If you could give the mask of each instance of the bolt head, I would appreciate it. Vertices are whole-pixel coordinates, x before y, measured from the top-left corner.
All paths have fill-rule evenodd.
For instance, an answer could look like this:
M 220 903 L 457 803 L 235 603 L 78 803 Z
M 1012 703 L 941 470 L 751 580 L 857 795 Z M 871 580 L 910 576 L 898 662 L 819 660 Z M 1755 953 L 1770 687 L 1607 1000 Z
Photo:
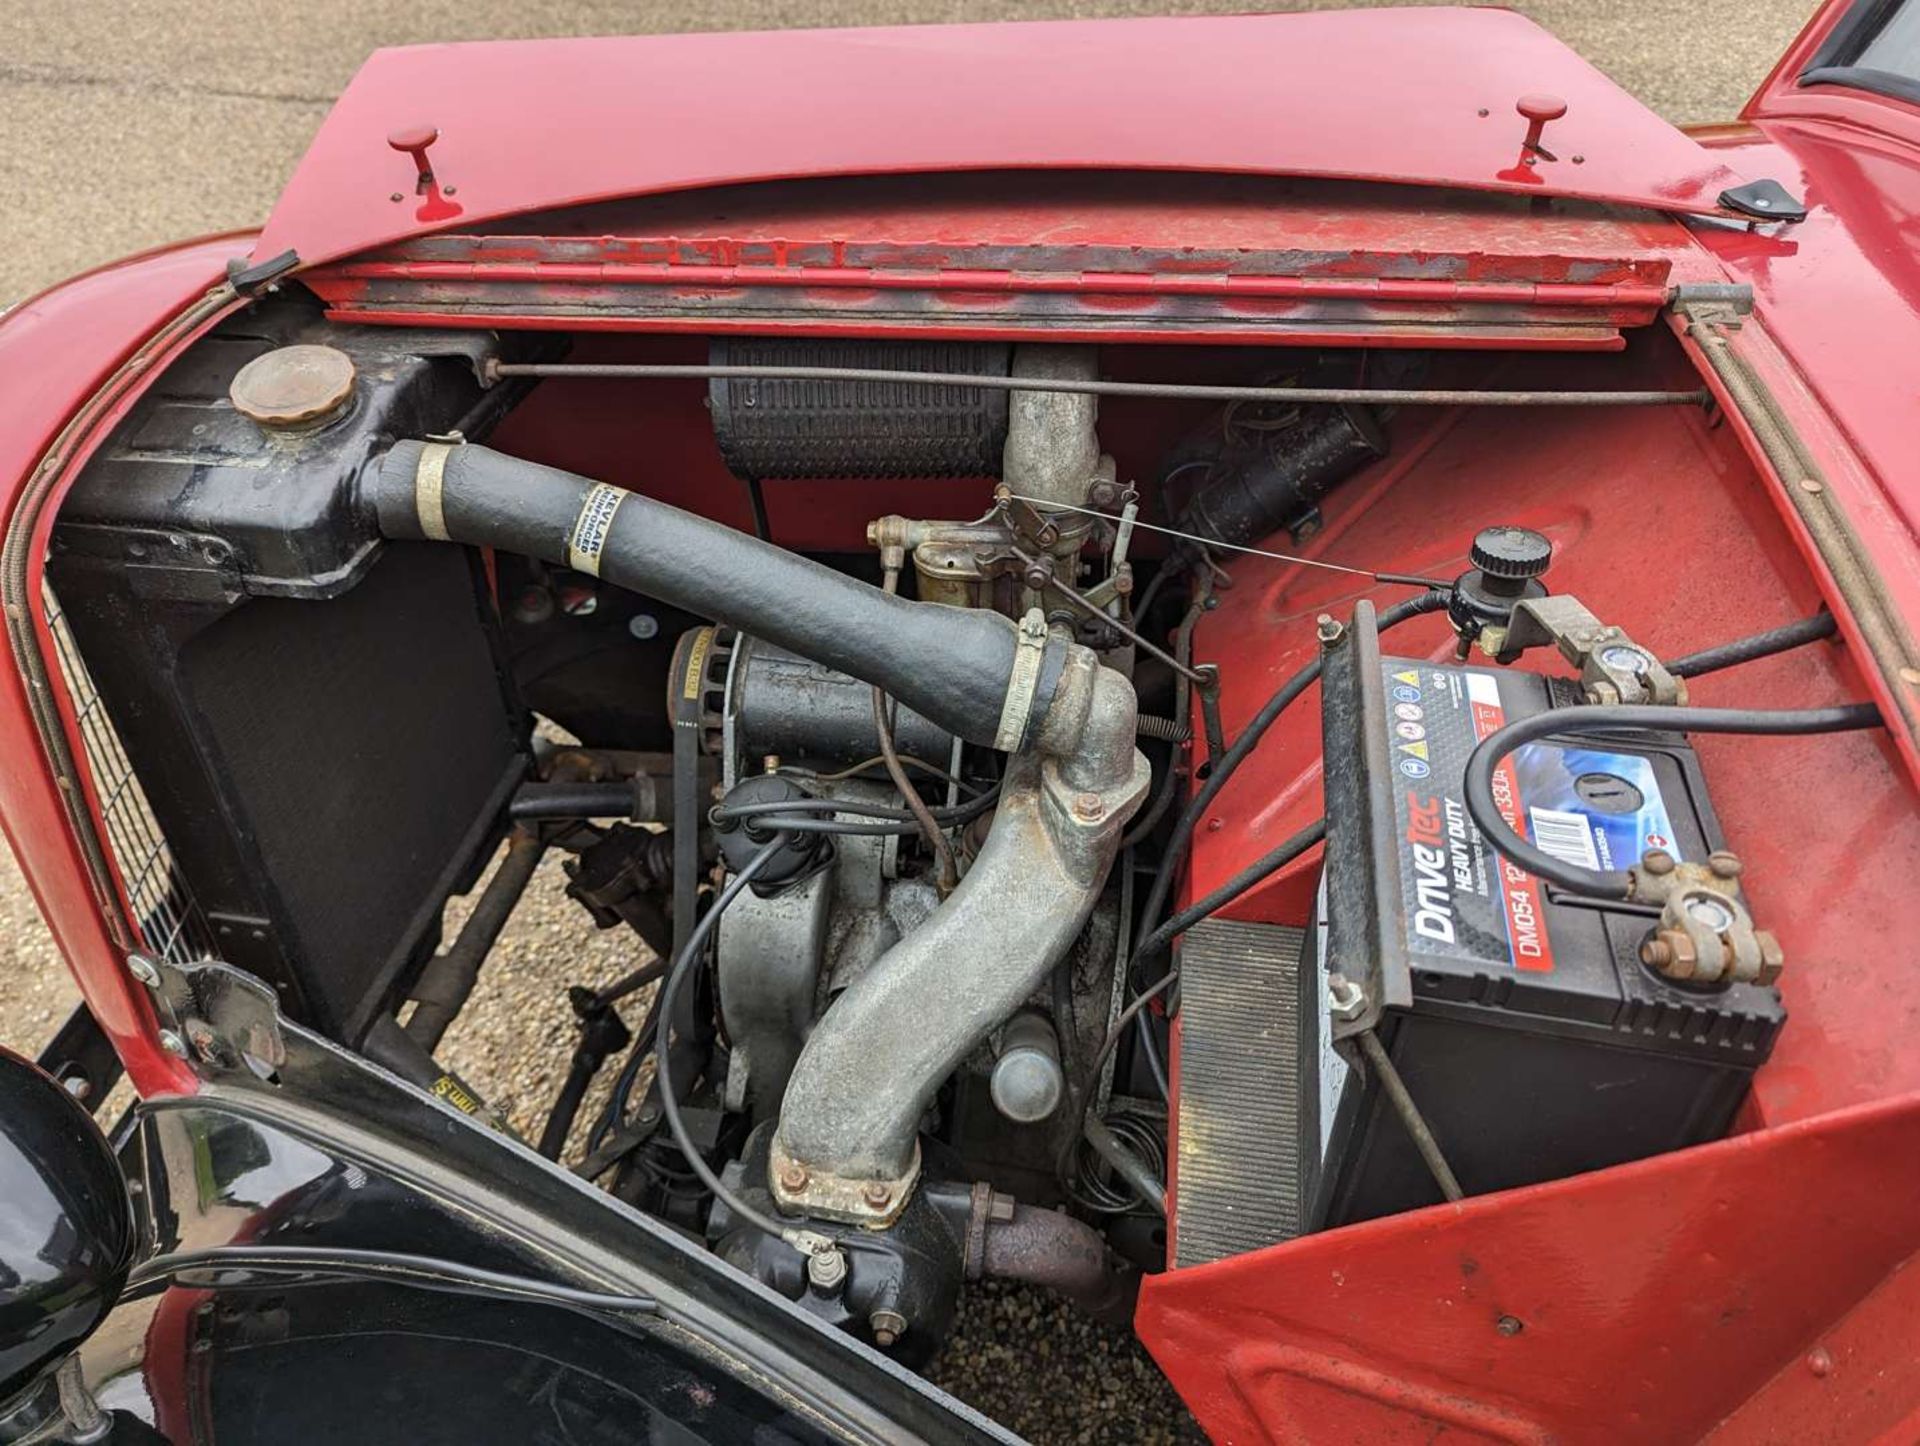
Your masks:
M 1725 880 L 1729 880 L 1739 877 L 1743 868 L 1741 861 L 1733 852 L 1726 850 L 1717 850 L 1710 854 L 1707 861 L 1709 869 L 1714 877 Z
M 1649 874 L 1658 876 L 1672 873 L 1678 864 L 1672 854 L 1662 849 L 1648 849 L 1642 859 L 1642 868 Z
M 1073 812 L 1077 818 L 1088 821 L 1097 820 L 1103 812 L 1101 795 L 1094 792 L 1083 792 L 1076 795 L 1073 804 Z
M 886 1182 L 874 1181 L 864 1185 L 861 1192 L 864 1203 L 875 1209 L 885 1208 L 891 1201 L 893 1194 L 892 1188 Z
M 1663 946 L 1666 963 L 1652 966 L 1669 978 L 1685 980 L 1694 978 L 1698 970 L 1698 956 L 1690 936 L 1684 930 L 1666 929 L 1660 931 L 1656 942 Z
M 134 955 L 129 961 L 129 972 L 136 981 L 148 988 L 157 988 L 161 981 L 158 971 L 150 960 Z
M 805 1167 L 795 1162 L 788 1162 L 780 1168 L 778 1178 L 779 1186 L 788 1193 L 796 1193 L 805 1189 L 809 1181 L 809 1174 Z
M 1343 624 L 1337 619 L 1327 614 L 1320 614 L 1316 621 L 1318 641 L 1324 646 L 1331 646 L 1339 642 L 1345 631 Z
M 909 1327 L 904 1316 L 891 1308 L 873 1311 L 869 1318 L 869 1324 L 873 1331 L 875 1343 L 882 1347 L 891 1346 Z
M 1518 1317 L 1502 1314 L 1496 1322 L 1496 1329 L 1501 1336 L 1511 1337 L 1516 1336 L 1524 1330 L 1524 1323 Z
M 161 1030 L 159 1040 L 163 1049 L 178 1056 L 184 1057 L 189 1053 L 186 1041 L 178 1034 L 171 1030 Z

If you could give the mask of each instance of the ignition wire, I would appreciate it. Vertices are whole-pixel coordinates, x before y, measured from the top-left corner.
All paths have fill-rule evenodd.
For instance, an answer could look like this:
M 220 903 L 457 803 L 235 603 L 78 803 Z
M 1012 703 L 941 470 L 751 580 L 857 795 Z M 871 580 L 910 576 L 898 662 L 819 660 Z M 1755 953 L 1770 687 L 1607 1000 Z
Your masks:
M 656 1077 L 667 1127 L 699 1182 L 736 1216 L 809 1257 L 821 1248 L 866 1249 L 869 1243 L 853 1239 L 831 1239 L 780 1221 L 746 1203 L 719 1179 L 701 1155 L 681 1115 L 672 1077 L 670 1044 L 663 1038 L 656 1050 Z M 668 973 L 660 995 L 661 1016 L 671 1018 L 673 1002 L 723 912 L 788 842 L 777 835 L 760 848 L 722 889 L 712 905 L 695 926 Z M 871 1248 L 883 1250 L 876 1242 Z
M 1321 663 L 1318 655 L 1283 684 L 1245 726 L 1177 820 L 1154 878 L 1142 915 L 1141 928 L 1153 931 L 1171 890 L 1174 870 L 1201 818 L 1237 770 L 1284 711 L 1320 677 Z M 1386 608 L 1379 616 L 1377 627 L 1381 632 L 1410 619 L 1446 609 L 1449 595 L 1446 590 L 1435 589 Z

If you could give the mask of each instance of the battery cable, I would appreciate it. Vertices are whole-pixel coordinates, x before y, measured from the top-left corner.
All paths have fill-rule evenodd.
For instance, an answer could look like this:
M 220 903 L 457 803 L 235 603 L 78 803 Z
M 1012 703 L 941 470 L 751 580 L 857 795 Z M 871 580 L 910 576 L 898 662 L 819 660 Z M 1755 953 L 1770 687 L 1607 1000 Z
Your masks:
M 1804 710 L 1765 710 L 1671 706 L 1578 706 L 1549 710 L 1510 723 L 1481 740 L 1467 760 L 1463 783 L 1464 804 L 1475 825 L 1498 853 L 1529 874 L 1583 896 L 1624 900 L 1631 897 L 1632 875 L 1626 870 L 1590 870 L 1556 858 L 1520 835 L 1500 811 L 1494 799 L 1494 776 L 1501 761 L 1525 743 L 1548 734 L 1563 733 L 1669 731 L 1691 733 L 1790 736 L 1861 730 L 1880 726 L 1883 720 L 1878 705 L 1867 702 Z

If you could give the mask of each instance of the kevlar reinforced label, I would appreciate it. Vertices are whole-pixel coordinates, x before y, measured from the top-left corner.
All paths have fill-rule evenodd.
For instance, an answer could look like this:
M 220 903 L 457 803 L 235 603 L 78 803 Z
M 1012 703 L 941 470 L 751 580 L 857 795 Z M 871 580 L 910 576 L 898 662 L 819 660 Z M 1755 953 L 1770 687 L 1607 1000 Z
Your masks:
M 601 557 L 610 533 L 614 517 L 627 494 L 624 490 L 597 482 L 586 494 L 569 538 L 568 549 L 569 565 L 575 570 L 596 577 L 600 575 Z

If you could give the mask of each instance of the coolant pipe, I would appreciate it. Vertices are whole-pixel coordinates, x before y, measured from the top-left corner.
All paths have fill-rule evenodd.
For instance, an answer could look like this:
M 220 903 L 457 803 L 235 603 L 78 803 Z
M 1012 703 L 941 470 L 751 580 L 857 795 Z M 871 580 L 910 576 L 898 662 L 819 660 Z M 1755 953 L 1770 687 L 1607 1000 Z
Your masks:
M 475 988 L 484 962 L 536 871 L 545 847 L 541 839 L 525 829 L 515 829 L 509 838 L 506 854 L 450 948 L 430 960 L 411 993 L 417 1005 L 404 1031 L 428 1053 L 435 1049 Z
M 984 1277 L 1021 1281 L 1046 1287 L 1065 1297 L 1094 1319 L 1121 1326 L 1130 1322 L 1139 1286 L 1139 1272 L 1116 1255 L 1096 1228 L 1063 1213 L 1019 1203 L 982 1187 L 976 1189 L 968 1233 L 967 1275 L 973 1279 Z
M 773 1191 L 782 1205 L 829 1217 L 882 1224 L 901 1207 L 918 1174 L 918 1126 L 936 1091 L 963 1059 L 1034 992 L 1077 937 L 1106 881 L 1125 827 L 1149 785 L 1149 765 L 1134 746 L 1135 708 L 1131 685 L 1087 658 L 1093 698 L 1079 749 L 1059 760 L 1029 754 L 1010 759 L 988 837 L 958 888 L 929 919 L 895 945 L 833 1003 L 806 1042 L 788 1083 L 770 1156 Z
M 1015 751 L 1041 739 L 1070 648 L 1066 640 L 1023 629 L 997 613 L 901 599 L 792 552 L 644 496 L 473 445 L 402 440 L 362 475 L 362 498 L 381 534 L 389 538 L 451 541 L 494 548 L 565 566 L 722 622 L 881 688 L 921 716 L 977 744 Z

